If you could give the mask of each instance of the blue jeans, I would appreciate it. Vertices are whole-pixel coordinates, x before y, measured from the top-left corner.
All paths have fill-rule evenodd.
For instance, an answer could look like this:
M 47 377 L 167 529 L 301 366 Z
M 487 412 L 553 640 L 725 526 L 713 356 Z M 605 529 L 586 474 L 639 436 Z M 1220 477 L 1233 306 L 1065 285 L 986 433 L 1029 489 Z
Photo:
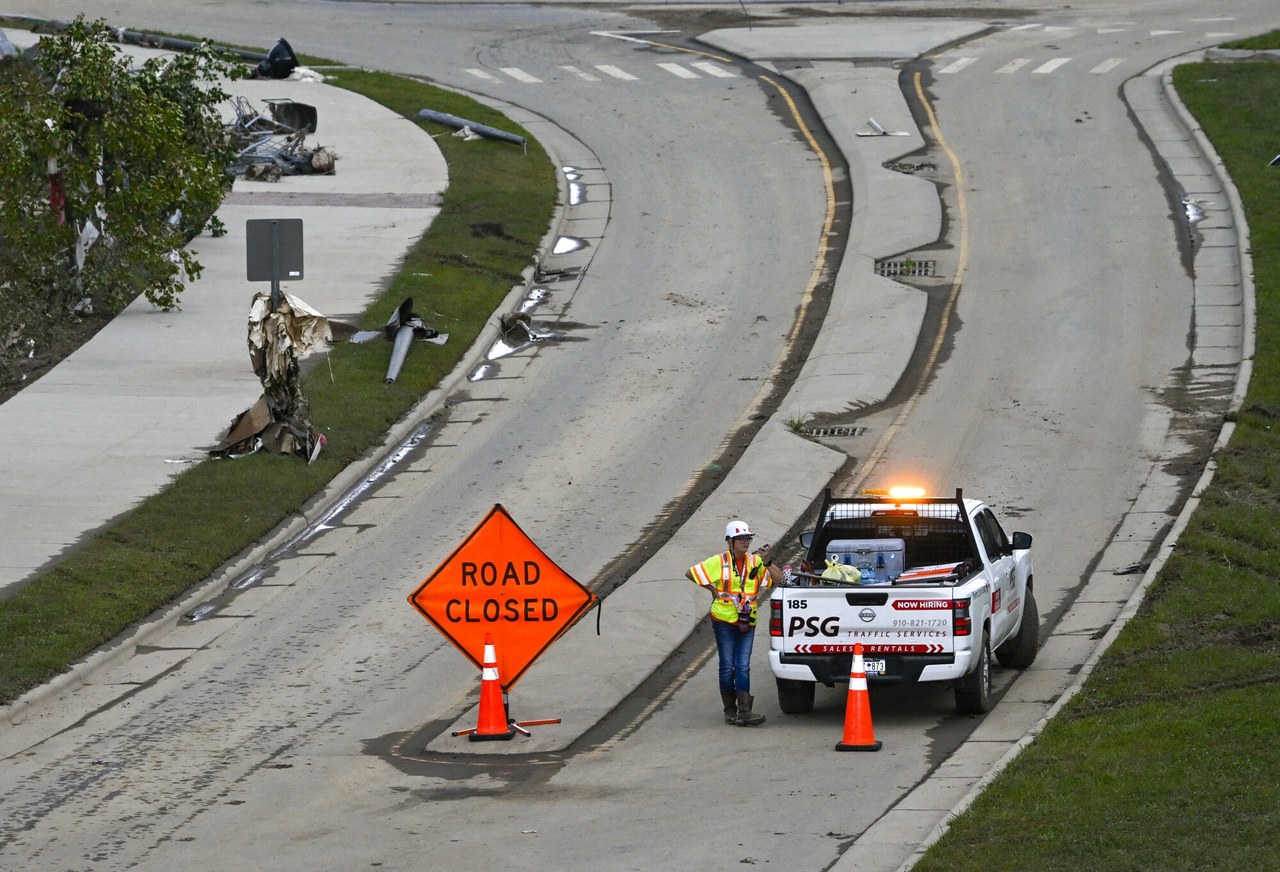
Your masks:
M 712 623 L 716 639 L 719 657 L 719 686 L 722 691 L 731 692 L 750 692 L 750 664 L 755 633 L 754 627 L 748 632 L 740 631 L 736 622 L 732 624 L 713 620 Z

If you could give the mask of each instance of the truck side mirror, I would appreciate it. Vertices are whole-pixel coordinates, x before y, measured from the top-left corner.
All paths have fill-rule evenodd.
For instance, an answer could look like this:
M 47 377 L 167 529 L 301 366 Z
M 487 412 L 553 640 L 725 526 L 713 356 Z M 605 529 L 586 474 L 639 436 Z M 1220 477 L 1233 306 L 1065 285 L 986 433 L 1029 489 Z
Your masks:
M 1027 550 L 1031 548 L 1032 544 L 1032 536 L 1025 532 L 1014 532 L 1012 536 L 1012 548 L 1015 550 Z
M 801 545 L 806 551 L 810 548 L 814 535 L 814 531 L 807 531 L 800 534 L 798 538 Z

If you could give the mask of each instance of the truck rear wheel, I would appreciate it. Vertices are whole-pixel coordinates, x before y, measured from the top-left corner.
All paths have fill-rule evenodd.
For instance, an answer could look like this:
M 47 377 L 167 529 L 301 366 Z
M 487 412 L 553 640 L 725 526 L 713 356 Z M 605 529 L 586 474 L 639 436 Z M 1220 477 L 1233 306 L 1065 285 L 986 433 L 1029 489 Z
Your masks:
M 804 714 L 812 711 L 814 704 L 816 685 L 812 682 L 780 678 L 776 678 L 779 705 L 782 711 L 789 714 Z
M 983 714 L 991 709 L 991 673 L 990 650 L 988 636 L 984 629 L 978 656 L 978 662 L 971 672 L 956 681 L 955 688 L 956 707 L 960 714 L 970 715 Z
M 1037 656 L 1039 637 L 1039 620 L 1038 609 L 1031 587 L 1026 587 L 1025 600 L 1021 622 L 1018 632 L 995 650 L 996 656 L 1001 665 L 1010 668 L 1025 669 L 1032 665 Z

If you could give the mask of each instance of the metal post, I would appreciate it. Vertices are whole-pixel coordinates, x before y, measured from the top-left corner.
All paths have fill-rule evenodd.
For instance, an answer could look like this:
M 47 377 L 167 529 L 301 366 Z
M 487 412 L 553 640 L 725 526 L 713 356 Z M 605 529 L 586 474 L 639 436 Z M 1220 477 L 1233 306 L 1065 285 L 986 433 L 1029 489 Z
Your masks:
M 415 328 L 410 324 L 401 324 L 395 335 L 392 353 L 384 382 L 389 384 L 395 382 L 406 359 L 415 335 Z
M 271 279 L 271 308 L 273 312 L 277 309 L 280 299 L 279 262 L 279 230 L 278 221 L 271 220 L 271 254 L 272 258 Z

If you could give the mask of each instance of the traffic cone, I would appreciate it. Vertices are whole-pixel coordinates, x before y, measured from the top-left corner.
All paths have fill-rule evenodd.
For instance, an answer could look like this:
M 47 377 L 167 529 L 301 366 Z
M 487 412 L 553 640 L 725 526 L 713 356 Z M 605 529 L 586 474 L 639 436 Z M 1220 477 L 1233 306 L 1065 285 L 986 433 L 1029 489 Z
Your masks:
M 878 751 L 882 745 L 881 741 L 875 741 L 869 702 L 869 697 L 861 644 L 857 642 L 854 647 L 842 741 L 835 746 L 836 751 Z
M 469 734 L 470 741 L 496 740 L 507 740 L 513 737 L 517 731 L 507 715 L 506 705 L 503 696 L 492 635 L 486 633 L 483 661 L 481 693 L 477 728 Z

